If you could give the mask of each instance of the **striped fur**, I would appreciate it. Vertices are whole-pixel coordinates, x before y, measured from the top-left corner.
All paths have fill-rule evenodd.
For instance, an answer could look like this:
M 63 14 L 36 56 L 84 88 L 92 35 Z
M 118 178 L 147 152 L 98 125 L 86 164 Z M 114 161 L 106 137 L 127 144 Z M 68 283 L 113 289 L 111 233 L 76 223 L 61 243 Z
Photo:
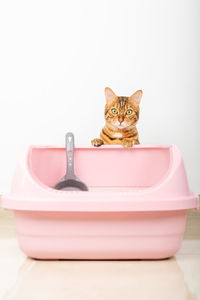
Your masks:
M 136 124 L 139 118 L 139 106 L 141 99 L 142 95 L 142 91 L 140 90 L 136 92 L 130 97 L 120 97 L 116 96 L 114 92 L 109 88 L 105 89 L 106 102 L 104 114 L 105 118 L 105 125 L 100 134 L 100 138 L 94 139 L 92 141 L 92 145 L 97 146 L 101 146 L 102 144 L 109 145 L 109 144 L 118 145 L 122 144 L 125 147 L 131 147 L 135 144 L 139 144 L 139 140 L 138 133 L 136 126 Z M 132 113 L 129 114 L 127 113 L 128 111 Z M 114 113 L 112 112 L 114 108 Z

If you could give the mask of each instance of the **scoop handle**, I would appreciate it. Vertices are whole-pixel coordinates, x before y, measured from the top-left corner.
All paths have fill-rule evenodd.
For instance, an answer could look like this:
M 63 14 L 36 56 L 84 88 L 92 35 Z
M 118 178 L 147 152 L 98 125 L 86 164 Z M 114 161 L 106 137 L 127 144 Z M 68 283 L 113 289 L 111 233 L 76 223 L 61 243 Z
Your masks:
M 66 134 L 66 150 L 67 166 L 67 171 L 66 175 L 67 179 L 76 177 L 75 176 L 74 173 L 74 137 L 73 133 L 70 132 Z

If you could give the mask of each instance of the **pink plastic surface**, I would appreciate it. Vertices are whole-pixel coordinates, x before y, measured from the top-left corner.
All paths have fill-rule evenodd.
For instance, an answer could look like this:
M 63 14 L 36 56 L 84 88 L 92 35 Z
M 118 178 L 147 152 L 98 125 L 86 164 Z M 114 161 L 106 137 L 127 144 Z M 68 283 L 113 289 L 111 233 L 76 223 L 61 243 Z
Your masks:
M 184 232 L 186 219 L 186 213 L 188 209 L 197 208 L 199 199 L 195 193 L 190 192 L 181 155 L 176 146 L 157 146 L 139 145 L 129 149 L 125 149 L 120 146 L 106 146 L 99 148 L 75 148 L 75 174 L 89 186 L 89 192 L 69 191 L 57 191 L 51 187 L 64 175 L 66 164 L 64 148 L 56 147 L 31 147 L 22 154 L 16 169 L 10 194 L 3 197 L 3 207 L 15 211 L 16 228 L 21 248 L 28 256 L 45 259 L 113 259 L 164 258 L 173 255 L 180 247 Z

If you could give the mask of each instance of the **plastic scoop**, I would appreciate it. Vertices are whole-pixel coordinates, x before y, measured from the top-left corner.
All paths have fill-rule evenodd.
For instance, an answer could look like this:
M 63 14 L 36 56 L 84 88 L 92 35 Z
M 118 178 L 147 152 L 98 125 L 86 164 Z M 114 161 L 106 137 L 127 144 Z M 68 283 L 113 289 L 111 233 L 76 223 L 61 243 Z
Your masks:
M 88 187 L 82 182 L 80 180 L 74 173 L 74 137 L 73 133 L 67 133 L 65 139 L 66 137 L 66 152 L 67 170 L 65 175 L 54 187 L 55 189 L 60 190 L 82 191 L 88 191 Z

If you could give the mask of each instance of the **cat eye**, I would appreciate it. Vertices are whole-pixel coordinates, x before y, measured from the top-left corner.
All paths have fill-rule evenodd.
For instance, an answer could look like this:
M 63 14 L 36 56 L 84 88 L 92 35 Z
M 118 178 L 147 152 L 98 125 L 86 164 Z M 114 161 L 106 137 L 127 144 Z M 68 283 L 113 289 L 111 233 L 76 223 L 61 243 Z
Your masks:
M 118 110 L 116 108 L 112 108 L 111 111 L 113 114 L 118 114 Z
M 127 115 L 130 115 L 134 112 L 133 111 L 132 109 L 128 109 L 126 112 Z

